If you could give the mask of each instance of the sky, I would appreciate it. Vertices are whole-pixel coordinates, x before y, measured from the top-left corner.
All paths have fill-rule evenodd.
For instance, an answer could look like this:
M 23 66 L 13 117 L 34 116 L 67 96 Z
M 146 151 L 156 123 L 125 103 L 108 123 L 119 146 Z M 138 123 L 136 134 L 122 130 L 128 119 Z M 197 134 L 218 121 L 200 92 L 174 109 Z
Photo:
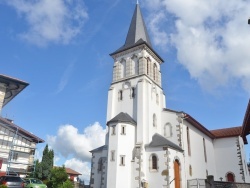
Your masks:
M 46 143 L 55 151 L 55 165 L 64 165 L 82 173 L 81 177 L 87 184 L 90 176 L 90 161 L 91 155 L 89 151 L 104 144 L 104 139 L 106 124 L 107 95 L 112 79 L 113 60 L 109 55 L 124 44 L 131 19 L 137 0 L 29 0 L 0 0 L 0 73 L 28 82 L 30 85 L 4 107 L 1 115 L 14 120 L 16 124 L 45 140 L 45 144 L 38 144 L 36 156 L 40 159 Z M 165 92 L 167 108 L 188 113 L 209 130 L 239 126 L 242 124 L 249 98 L 250 90 L 250 26 L 246 23 L 250 15 L 250 1 L 240 0 L 213 0 L 207 1 L 185 0 L 139 0 L 139 2 L 154 49 L 165 61 L 161 66 L 162 80 L 162 86 Z M 250 156 L 249 145 L 246 145 L 248 159 Z

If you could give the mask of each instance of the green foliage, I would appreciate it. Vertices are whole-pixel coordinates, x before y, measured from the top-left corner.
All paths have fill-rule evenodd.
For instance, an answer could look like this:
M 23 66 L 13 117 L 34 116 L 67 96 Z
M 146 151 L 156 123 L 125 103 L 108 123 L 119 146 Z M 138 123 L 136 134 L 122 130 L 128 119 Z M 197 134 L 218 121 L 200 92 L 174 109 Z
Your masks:
M 41 179 L 43 180 L 48 179 L 50 179 L 51 173 L 51 169 L 53 168 L 53 164 L 54 154 L 53 150 L 49 150 L 48 147 L 48 146 L 47 144 L 43 152 L 43 155 L 41 163 L 41 171 L 42 175 Z
M 0 188 L 9 188 L 5 185 L 0 185 Z
M 73 188 L 72 184 L 68 179 L 68 174 L 67 174 L 64 166 L 62 167 L 57 167 L 52 169 L 51 172 L 51 178 L 47 185 L 49 186 L 47 187 L 56 188 L 71 188 L 72 185 L 72 188 Z
M 35 161 L 35 171 L 33 175 L 33 177 L 43 180 L 49 180 L 51 176 L 51 169 L 53 168 L 54 152 L 53 150 L 49 150 L 48 147 L 48 145 L 46 145 L 43 152 L 42 160 L 41 162 L 37 161 L 39 160 Z
M 68 179 L 68 180 L 64 182 L 62 186 L 59 187 L 61 188 L 74 188 L 73 182 Z

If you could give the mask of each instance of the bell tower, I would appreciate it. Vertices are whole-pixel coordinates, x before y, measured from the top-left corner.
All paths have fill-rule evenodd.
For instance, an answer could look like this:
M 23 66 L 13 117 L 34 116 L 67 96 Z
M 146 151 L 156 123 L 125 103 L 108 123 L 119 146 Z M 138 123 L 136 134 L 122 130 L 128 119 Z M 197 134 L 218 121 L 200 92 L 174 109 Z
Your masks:
M 110 54 L 114 61 L 113 72 L 113 79 L 108 94 L 107 119 L 107 130 L 106 145 L 108 146 L 107 153 L 107 188 L 126 187 L 133 187 L 137 184 L 135 180 L 138 176 L 136 172 L 137 167 L 136 165 L 134 153 L 139 148 L 141 155 L 141 159 L 145 158 L 144 149 L 143 145 L 147 144 L 151 141 L 154 134 L 161 131 L 160 120 L 162 109 L 165 108 L 165 96 L 161 87 L 161 75 L 160 66 L 163 62 L 162 58 L 156 53 L 152 47 L 145 23 L 138 3 L 137 2 L 127 35 L 125 44 L 115 51 Z M 146 165 L 142 163 L 140 165 L 141 170 L 146 169 Z

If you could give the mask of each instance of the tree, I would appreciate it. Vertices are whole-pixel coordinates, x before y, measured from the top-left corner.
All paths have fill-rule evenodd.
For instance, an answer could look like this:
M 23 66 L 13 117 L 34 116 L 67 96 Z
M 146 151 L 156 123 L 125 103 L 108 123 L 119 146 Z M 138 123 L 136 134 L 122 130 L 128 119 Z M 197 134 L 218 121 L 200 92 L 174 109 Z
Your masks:
M 40 179 L 44 181 L 45 180 L 49 180 L 51 176 L 51 169 L 53 169 L 54 153 L 54 151 L 48 149 L 48 145 L 46 145 L 43 152 L 42 160 L 40 163 L 37 159 L 35 162 L 35 171 L 33 175 L 33 177 Z
M 49 150 L 48 147 L 47 143 L 43 152 L 43 155 L 41 163 L 42 172 L 42 176 L 41 179 L 43 180 L 50 179 L 51 171 L 51 170 L 53 167 L 54 154 L 53 150 Z
M 72 183 L 68 178 L 68 174 L 67 174 L 64 166 L 62 167 L 54 167 L 51 171 L 51 178 L 49 182 L 48 183 L 48 187 L 55 188 L 72 188 L 74 187 Z

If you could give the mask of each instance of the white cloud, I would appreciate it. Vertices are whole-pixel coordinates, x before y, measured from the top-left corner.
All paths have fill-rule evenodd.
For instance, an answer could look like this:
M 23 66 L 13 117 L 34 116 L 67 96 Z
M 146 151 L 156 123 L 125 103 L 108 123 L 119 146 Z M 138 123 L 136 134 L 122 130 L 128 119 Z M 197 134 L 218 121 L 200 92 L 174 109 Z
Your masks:
M 188 70 L 192 78 L 196 79 L 204 89 L 212 91 L 219 88 L 230 87 L 240 83 L 242 88 L 249 92 L 250 84 L 250 65 L 249 63 L 250 55 L 249 51 L 250 47 L 250 27 L 247 23 L 250 10 L 250 1 L 238 0 L 240 1 L 230 0 L 223 0 L 219 1 L 215 0 L 205 1 L 188 0 L 184 1 L 180 0 L 145 0 L 145 4 L 150 12 L 150 16 L 158 14 L 152 20 L 158 18 L 153 27 L 150 24 L 150 30 L 155 38 L 154 43 L 162 48 L 162 43 L 156 42 L 161 40 L 165 41 L 166 34 L 171 42 L 165 44 L 166 49 L 170 43 L 176 48 L 178 61 Z M 157 28 L 161 28 L 160 32 L 164 37 L 160 36 Z M 170 27 L 174 27 L 174 31 L 171 31 Z M 165 17 L 161 15 L 164 13 Z
M 72 73 L 75 65 L 74 62 L 71 62 L 67 67 L 64 72 L 62 76 L 59 84 L 57 89 L 55 93 L 56 94 L 60 93 L 65 88 L 68 83 L 70 76 Z
M 163 48 L 167 45 L 168 41 L 168 36 L 166 32 L 162 31 L 162 29 L 158 27 L 160 26 L 159 22 L 160 22 L 165 18 L 165 14 L 162 12 L 158 12 L 160 13 L 152 13 L 150 16 L 151 19 L 149 21 L 149 29 L 150 29 L 153 34 L 154 32 L 153 40 L 154 44 L 159 46 Z
M 89 151 L 96 148 L 101 146 L 104 145 L 106 132 L 97 121 L 94 124 L 87 127 L 86 127 L 82 133 L 79 133 L 77 128 L 71 125 L 65 125 L 60 127 L 58 131 L 56 136 L 48 136 L 47 141 L 48 139 L 48 143 L 55 152 L 55 153 L 60 154 L 66 158 L 69 156 L 72 156 L 78 159 L 85 161 L 85 160 L 89 161 L 91 157 L 91 155 Z
M 71 168 L 71 169 L 76 171 L 82 174 L 82 175 L 79 176 L 80 179 L 84 180 L 84 181 L 86 185 L 89 184 L 90 172 L 91 171 L 90 167 L 90 163 L 88 162 L 84 162 L 75 158 L 71 158 L 73 159 L 67 160 L 65 162 L 65 167 Z
M 26 32 L 20 34 L 21 38 L 33 44 L 40 46 L 44 46 L 51 42 L 54 43 L 59 43 L 68 44 L 75 36 L 79 34 L 82 27 L 88 16 L 87 12 L 84 6 L 83 1 L 79 0 L 73 0 L 75 1 L 67 0 L 38 0 L 34 1 L 18 0 L 6 0 L 6 3 L 14 8 L 19 13 L 22 18 L 23 16 L 26 22 L 27 22 L 28 28 Z

